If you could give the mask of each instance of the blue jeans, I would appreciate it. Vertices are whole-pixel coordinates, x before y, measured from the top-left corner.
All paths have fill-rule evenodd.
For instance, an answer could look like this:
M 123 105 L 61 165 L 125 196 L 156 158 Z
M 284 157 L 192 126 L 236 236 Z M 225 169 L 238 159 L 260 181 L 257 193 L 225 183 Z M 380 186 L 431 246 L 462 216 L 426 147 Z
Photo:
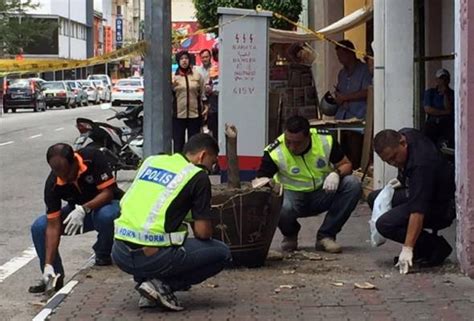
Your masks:
M 298 218 L 303 217 L 315 216 L 323 212 L 327 211 L 326 216 L 317 234 L 317 240 L 327 237 L 335 239 L 338 232 L 339 233 L 355 208 L 360 198 L 362 191 L 360 181 L 355 177 L 351 175 L 342 178 L 339 185 L 338 190 L 334 193 L 327 193 L 321 189 L 311 192 L 298 192 L 285 190 L 283 202 L 280 214 L 279 227 L 284 236 L 293 236 L 297 235 L 301 227 L 297 220 Z
M 102 258 L 111 256 L 110 255 L 113 242 L 114 228 L 114 221 L 120 214 L 119 200 L 114 200 L 100 208 L 93 211 L 84 218 L 84 232 L 88 232 L 94 230 L 98 231 L 97 242 L 92 246 L 97 257 Z M 42 272 L 45 264 L 46 247 L 45 238 L 46 238 L 47 218 L 45 214 L 36 219 L 31 228 L 32 239 L 40 262 L 40 268 Z M 58 249 L 54 259 L 53 266 L 56 273 L 61 273 L 64 277 L 64 270 Z M 74 206 L 67 205 L 61 209 L 61 220 L 63 221 L 74 208 Z
M 155 278 L 170 286 L 173 291 L 183 290 L 192 285 L 201 283 L 208 278 L 217 274 L 227 266 L 229 265 L 232 259 L 230 251 L 227 245 L 220 241 L 214 240 L 201 240 L 193 238 L 187 238 L 182 246 L 161 247 L 158 252 L 153 255 L 146 256 L 141 248 L 137 249 L 132 249 L 124 242 L 119 240 L 115 240 L 112 250 L 112 257 L 115 263 L 121 270 L 134 276 L 134 280 L 138 283 Z

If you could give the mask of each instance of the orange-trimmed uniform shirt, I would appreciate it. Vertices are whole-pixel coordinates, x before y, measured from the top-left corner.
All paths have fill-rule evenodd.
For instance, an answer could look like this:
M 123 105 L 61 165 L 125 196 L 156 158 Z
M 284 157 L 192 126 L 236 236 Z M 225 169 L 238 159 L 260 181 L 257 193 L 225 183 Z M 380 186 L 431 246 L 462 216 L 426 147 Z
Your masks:
M 44 198 L 48 219 L 52 219 L 60 216 L 60 212 L 63 200 L 70 205 L 81 205 L 95 198 L 101 190 L 112 186 L 114 190 L 114 198 L 118 200 L 123 192 L 118 188 L 111 169 L 104 156 L 99 150 L 91 148 L 85 148 L 75 153 L 75 157 L 79 164 L 78 176 L 75 182 L 71 183 L 65 183 L 51 171 L 45 183 Z

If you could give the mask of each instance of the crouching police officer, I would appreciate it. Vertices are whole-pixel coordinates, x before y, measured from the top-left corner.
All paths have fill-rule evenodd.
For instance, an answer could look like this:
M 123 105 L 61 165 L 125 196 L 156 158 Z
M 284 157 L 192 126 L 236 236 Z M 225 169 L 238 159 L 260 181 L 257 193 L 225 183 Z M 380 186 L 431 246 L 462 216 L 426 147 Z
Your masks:
M 266 148 L 264 154 L 260 168 L 257 173 L 257 178 L 252 182 L 254 186 L 258 186 L 260 181 L 264 182 L 275 175 L 275 180 L 283 185 L 284 190 L 283 203 L 280 214 L 279 228 L 284 237 L 281 245 L 282 251 L 292 251 L 297 249 L 298 234 L 301 227 L 297 220 L 298 218 L 316 215 L 328 211 L 316 237 L 316 249 L 338 254 L 342 249 L 335 239 L 357 204 L 361 194 L 361 184 L 352 174 L 352 164 L 342 151 L 338 144 L 327 131 L 311 129 L 307 119 L 300 116 L 293 116 L 287 120 L 285 132 Z
M 33 241 L 38 256 L 43 277 L 39 284 L 29 288 L 30 293 L 40 293 L 45 291 L 48 281 L 57 277 L 56 290 L 63 286 L 64 270 L 58 250 L 61 234 L 72 235 L 93 230 L 98 231 L 97 241 L 93 247 L 96 255 L 95 264 L 101 266 L 112 264 L 110 256 L 113 240 L 113 223 L 119 214 L 119 205 L 118 200 L 123 193 L 117 186 L 116 182 L 108 163 L 103 155 L 99 150 L 91 148 L 85 148 L 75 153 L 69 144 L 59 143 L 47 148 L 47 161 L 52 170 L 47 179 L 44 191 L 44 198 L 48 214 L 38 217 L 31 227 Z M 68 202 L 66 206 L 61 208 L 62 201 Z
M 436 231 L 450 226 L 455 216 L 454 203 L 454 196 L 455 188 L 453 167 L 439 151 L 431 140 L 415 129 L 405 128 L 398 132 L 389 129 L 379 132 L 374 138 L 374 149 L 383 161 L 399 169 L 398 179 L 402 184 L 402 188 L 396 189 L 392 202 L 392 209 L 380 217 L 376 222 L 376 228 L 381 235 L 396 242 L 403 244 L 400 256 L 394 259 L 402 274 L 406 274 L 415 261 L 422 266 L 433 266 L 441 264 L 449 255 L 452 249 L 448 242 L 441 236 L 436 235 Z M 380 192 L 380 190 L 371 193 L 368 198 L 369 205 L 372 209 L 375 199 Z M 430 233 L 424 229 L 430 229 L 435 233 Z
M 141 295 L 138 307 L 150 307 L 158 305 L 168 309 L 178 311 L 183 309 L 174 294 L 175 291 L 185 290 L 220 272 L 231 260 L 230 250 L 224 243 L 212 239 L 211 210 L 211 186 L 206 170 L 210 170 L 216 161 L 219 149 L 215 140 L 207 134 L 196 134 L 185 145 L 182 154 L 152 156 L 147 158 L 141 166 L 135 179 L 121 201 L 121 217 L 115 221 L 115 239 L 112 254 L 115 263 L 124 271 L 133 275 L 137 284 L 136 289 Z M 186 222 L 192 222 L 194 238 L 188 238 L 187 226 Z

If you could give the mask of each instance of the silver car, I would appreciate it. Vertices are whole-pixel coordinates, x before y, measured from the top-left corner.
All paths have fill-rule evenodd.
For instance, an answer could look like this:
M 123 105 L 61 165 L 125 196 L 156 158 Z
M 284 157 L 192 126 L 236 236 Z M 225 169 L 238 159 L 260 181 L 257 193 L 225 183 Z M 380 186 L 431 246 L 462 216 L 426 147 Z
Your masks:
M 99 96 L 101 101 L 104 102 L 109 102 L 111 99 L 111 92 L 108 85 L 107 85 L 105 81 L 101 80 L 92 80 L 92 81 L 98 90 Z
M 92 80 L 82 80 L 78 81 L 80 82 L 83 88 L 86 92 L 88 97 L 88 101 L 94 104 L 99 104 L 101 99 L 98 88 L 95 85 Z

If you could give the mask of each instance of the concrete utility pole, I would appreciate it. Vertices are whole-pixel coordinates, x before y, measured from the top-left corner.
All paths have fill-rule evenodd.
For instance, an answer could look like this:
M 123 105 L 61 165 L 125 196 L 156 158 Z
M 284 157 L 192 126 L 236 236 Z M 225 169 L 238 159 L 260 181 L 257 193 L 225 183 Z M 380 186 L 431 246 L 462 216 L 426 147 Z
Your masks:
M 170 153 L 172 136 L 171 131 L 172 111 L 171 90 L 171 0 L 147 0 L 145 3 L 145 39 L 148 45 L 147 53 L 145 57 L 144 72 L 145 87 L 144 100 L 144 157 L 160 153 Z

